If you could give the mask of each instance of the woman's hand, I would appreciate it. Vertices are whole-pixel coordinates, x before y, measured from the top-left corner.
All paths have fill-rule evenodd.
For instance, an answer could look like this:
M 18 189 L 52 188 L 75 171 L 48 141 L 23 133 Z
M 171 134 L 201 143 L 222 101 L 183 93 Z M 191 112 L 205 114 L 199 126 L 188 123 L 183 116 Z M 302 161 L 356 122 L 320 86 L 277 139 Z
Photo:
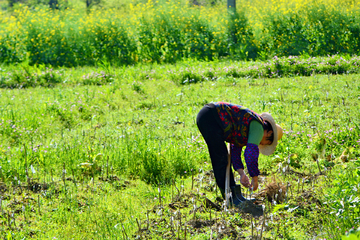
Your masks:
M 258 176 L 254 176 L 253 178 L 252 176 L 252 182 L 251 180 L 250 189 L 251 187 L 253 191 L 257 190 L 258 186 Z
M 248 176 L 245 174 L 241 176 L 240 180 L 241 184 L 245 187 L 248 188 L 250 184 Z
M 247 175 L 245 173 L 243 169 L 238 169 L 238 172 L 240 176 L 240 182 L 244 187 L 248 188 L 250 185 L 249 179 Z

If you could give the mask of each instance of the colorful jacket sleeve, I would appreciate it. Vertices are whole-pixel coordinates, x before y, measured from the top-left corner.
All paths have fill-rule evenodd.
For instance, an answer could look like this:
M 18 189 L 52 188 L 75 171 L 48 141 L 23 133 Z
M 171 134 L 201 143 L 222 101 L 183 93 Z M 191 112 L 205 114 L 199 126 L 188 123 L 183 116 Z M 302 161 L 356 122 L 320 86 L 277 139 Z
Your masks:
M 259 150 L 258 146 L 252 143 L 248 143 L 246 146 L 246 148 L 244 154 L 245 160 L 249 174 L 252 177 L 260 175 L 259 169 L 258 168 L 258 164 Z
M 244 166 L 242 162 L 241 157 L 242 147 L 235 146 L 234 144 L 231 144 L 230 150 L 231 152 L 231 159 L 232 165 L 235 171 L 239 169 L 244 169 Z

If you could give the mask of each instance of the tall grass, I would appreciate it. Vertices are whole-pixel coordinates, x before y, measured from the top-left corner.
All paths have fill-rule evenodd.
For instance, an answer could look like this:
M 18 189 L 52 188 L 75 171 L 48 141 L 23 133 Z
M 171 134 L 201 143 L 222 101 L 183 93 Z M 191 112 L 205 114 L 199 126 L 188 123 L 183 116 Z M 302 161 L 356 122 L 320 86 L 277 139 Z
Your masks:
M 233 101 L 240 102 L 258 111 L 270 110 L 279 117 L 279 121 L 285 124 L 287 141 L 279 145 L 278 154 L 282 159 L 288 151 L 298 152 L 299 159 L 294 160 L 293 166 L 298 168 L 306 157 L 310 159 L 319 139 L 326 138 L 328 151 L 338 157 L 346 148 L 357 149 L 358 129 L 353 123 L 357 117 L 356 108 L 358 85 L 354 77 L 314 75 L 304 88 L 296 86 L 303 83 L 303 77 L 295 77 L 285 80 L 278 79 L 271 84 L 263 79 L 238 80 L 232 76 L 220 75 L 216 81 L 203 81 L 198 84 L 177 84 L 182 78 L 184 69 L 166 69 L 153 67 L 149 69 L 133 68 L 127 71 L 113 69 L 114 81 L 110 84 L 98 86 L 80 86 L 72 85 L 64 88 L 58 85 L 53 88 L 5 89 L 1 90 L 2 104 L 0 108 L 1 142 L 2 175 L 5 180 L 18 175 L 22 180 L 26 179 L 24 166 L 37 166 L 41 169 L 48 168 L 57 173 L 65 160 L 67 172 L 74 172 L 76 176 L 84 171 L 87 175 L 103 173 L 106 168 L 118 173 L 133 177 L 140 176 L 148 183 L 168 183 L 170 179 L 183 174 L 196 166 L 196 162 L 206 158 L 206 152 L 201 151 L 202 144 L 197 144 L 197 132 L 194 128 L 194 119 L 199 108 L 209 101 L 224 100 L 220 89 L 204 92 L 203 85 L 229 85 L 240 88 L 231 93 Z M 260 95 L 261 99 L 240 95 L 237 91 L 246 85 L 260 90 L 251 90 Z M 62 73 L 62 78 L 87 76 L 85 68 Z M 198 65 L 196 69 L 191 70 L 203 78 L 204 65 Z M 169 81 L 170 75 L 163 75 L 163 71 L 169 72 L 180 80 Z M 83 163 L 89 164 L 94 167 L 85 171 Z M 17 159 L 16 164 L 21 164 L 15 167 L 13 159 Z M 297 107 L 302 114 L 297 116 Z M 259 86 L 265 86 L 265 93 Z M 325 166 L 329 166 L 327 162 L 321 162 Z M 141 80 L 145 74 L 148 78 Z M 132 71 L 138 73 L 133 76 Z
M 326 200 L 325 205 L 329 208 L 330 214 L 325 222 L 325 226 L 330 229 L 327 230 L 339 238 L 342 235 L 347 234 L 351 231 L 356 231 L 358 227 L 359 223 L 359 210 L 360 206 L 359 191 L 358 192 L 360 177 L 360 162 L 359 160 L 355 162 L 355 165 L 345 166 L 345 171 L 337 175 L 332 183 L 332 188 L 329 188 L 326 192 Z

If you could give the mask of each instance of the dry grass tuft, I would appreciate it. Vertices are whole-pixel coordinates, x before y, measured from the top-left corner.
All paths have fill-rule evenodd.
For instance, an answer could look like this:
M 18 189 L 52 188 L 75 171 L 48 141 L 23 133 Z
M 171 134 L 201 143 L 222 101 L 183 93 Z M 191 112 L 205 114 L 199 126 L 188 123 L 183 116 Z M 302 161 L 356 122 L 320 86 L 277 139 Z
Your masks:
M 278 203 L 280 203 L 284 201 L 285 199 L 286 191 L 286 187 L 282 182 L 278 181 L 277 182 L 275 178 L 273 178 L 272 182 L 266 185 L 265 189 L 262 190 L 259 194 L 259 196 L 264 198 L 266 197 L 268 201 L 273 202 L 274 200 Z

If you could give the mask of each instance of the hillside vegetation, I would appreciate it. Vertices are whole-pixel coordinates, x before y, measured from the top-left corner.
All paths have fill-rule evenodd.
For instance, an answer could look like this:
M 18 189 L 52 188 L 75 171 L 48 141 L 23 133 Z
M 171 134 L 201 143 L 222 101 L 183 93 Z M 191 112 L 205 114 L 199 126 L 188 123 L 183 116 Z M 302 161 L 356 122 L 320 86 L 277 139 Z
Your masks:
M 42 64 L 54 66 L 72 66 L 95 65 L 99 60 L 118 65 L 130 65 L 140 63 L 173 63 L 185 59 L 212 60 L 225 58 L 240 59 L 258 59 L 265 60 L 270 58 L 293 55 L 324 56 L 337 54 L 346 55 L 359 54 L 360 18 L 360 3 L 356 1 L 244 1 L 238 3 L 237 11 L 228 13 L 224 4 L 209 5 L 205 7 L 181 2 L 153 2 L 130 4 L 123 8 L 93 8 L 87 11 L 83 9 L 60 7 L 54 10 L 46 7 L 17 4 L 12 13 L 2 12 L 0 23 L 0 61 L 6 63 L 28 62 L 29 65 Z

